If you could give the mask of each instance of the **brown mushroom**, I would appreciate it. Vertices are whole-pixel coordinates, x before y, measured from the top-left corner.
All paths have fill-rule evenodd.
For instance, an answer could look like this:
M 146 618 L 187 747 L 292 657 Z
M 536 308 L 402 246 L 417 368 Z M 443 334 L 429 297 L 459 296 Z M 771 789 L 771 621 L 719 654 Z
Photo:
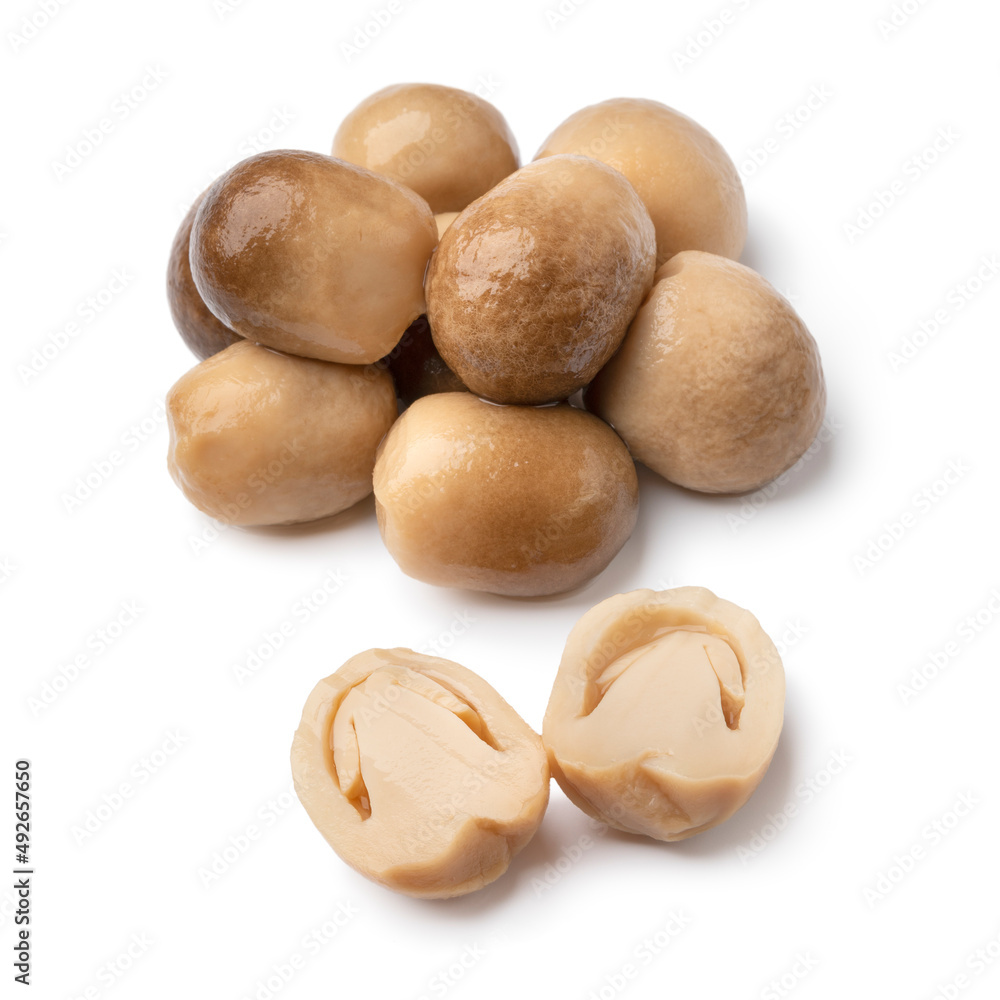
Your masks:
M 175 325 L 186 345 L 200 360 L 204 360 L 243 338 L 220 321 L 209 309 L 196 288 L 190 267 L 189 250 L 191 232 L 196 212 L 207 192 L 203 192 L 193 204 L 181 223 L 170 250 L 167 272 L 167 295 L 169 308 Z
M 424 312 L 423 278 L 427 260 L 438 239 L 433 216 L 425 202 L 408 189 L 380 175 L 320 154 L 289 149 L 258 154 L 236 165 L 213 184 L 196 214 L 191 239 L 190 265 L 199 293 L 213 313 L 243 337 L 289 353 L 349 364 L 369 364 L 384 356 L 398 341 L 411 322 Z
M 740 177 L 730 157 L 716 139 L 697 122 L 658 102 L 645 99 L 617 98 L 589 106 L 571 115 L 545 139 L 535 159 L 556 154 L 573 153 L 593 157 L 614 167 L 627 177 L 646 205 L 656 230 L 658 266 L 675 253 L 686 250 L 702 250 L 737 259 L 744 245 L 747 231 L 746 201 Z
M 635 191 L 620 173 L 594 160 L 578 156 L 555 156 L 527 165 L 464 210 L 445 232 L 431 260 L 426 284 L 428 315 L 436 347 L 447 364 L 473 392 L 496 402 L 538 404 L 567 398 L 590 381 L 617 348 L 651 283 L 655 266 L 655 235 L 649 216 Z
M 444 392 L 463 391 L 467 388 L 458 377 L 445 363 L 434 345 L 427 317 L 420 317 L 408 329 L 401 340 L 385 359 L 386 363 L 394 381 L 397 395 L 404 407 L 409 405 L 422 396 Z
M 726 258 L 694 251 L 677 254 L 658 270 L 656 284 L 633 322 L 621 348 L 584 394 L 587 408 L 604 418 L 621 434 L 634 457 L 670 481 L 697 491 L 734 494 L 754 490 L 792 466 L 811 444 L 823 421 L 826 391 L 817 344 L 790 304 L 753 270 Z
M 410 188 L 426 199 L 434 213 L 459 212 L 519 167 L 518 145 L 505 119 L 493 105 L 473 93 L 435 84 L 401 84 L 382 89 L 361 102 L 343 121 L 334 137 L 332 155 L 392 178 Z
M 312 520 L 343 511 L 370 493 L 376 448 L 398 413 L 390 374 L 374 366 L 363 368 L 285 355 L 244 340 L 207 359 L 183 376 L 167 394 L 167 410 L 170 439 L 167 465 L 174 480 L 194 506 L 220 521 L 241 525 L 270 525 Z
M 617 434 L 595 417 L 565 404 L 548 407 L 500 406 L 483 401 L 468 393 L 445 393 L 419 398 L 398 420 L 380 447 L 373 478 L 379 527 L 387 549 L 404 572 L 424 582 L 523 597 L 559 593 L 581 585 L 603 570 L 628 539 L 637 517 L 638 485 L 633 463 Z

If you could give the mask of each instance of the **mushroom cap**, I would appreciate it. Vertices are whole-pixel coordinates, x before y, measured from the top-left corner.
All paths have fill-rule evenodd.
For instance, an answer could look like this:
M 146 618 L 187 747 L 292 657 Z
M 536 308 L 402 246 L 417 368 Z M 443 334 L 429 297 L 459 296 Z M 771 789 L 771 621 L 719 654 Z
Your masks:
M 497 406 L 467 393 L 445 393 L 419 398 L 398 420 L 379 449 L 374 475 L 376 507 L 382 537 L 390 554 L 405 573 L 424 582 L 521 597 L 560 593 L 581 585 L 603 570 L 628 539 L 637 517 L 638 485 L 634 465 L 619 437 L 599 419 L 566 404 L 547 407 Z
M 578 156 L 556 156 L 525 166 L 465 209 L 444 233 L 429 265 L 426 288 L 429 319 L 435 344 L 447 364 L 473 392 L 496 402 L 538 404 L 566 398 L 589 382 L 616 350 L 652 281 L 655 264 L 655 238 L 652 223 L 639 197 L 621 174 L 598 161 Z
M 720 143 L 697 122 L 657 101 L 619 97 L 583 108 L 570 116 L 547 137 L 536 155 L 536 159 L 569 152 L 589 156 L 611 165 L 627 177 L 647 207 L 656 231 L 658 266 L 675 253 L 686 250 L 701 250 L 737 259 L 743 249 L 747 231 L 747 211 L 744 191 L 735 165 Z
M 333 140 L 332 155 L 379 173 L 409 187 L 427 201 L 434 213 L 459 212 L 519 167 L 519 150 L 512 132 L 502 114 L 492 104 L 470 92 L 442 85 L 413 83 L 388 86 L 365 99 L 345 117 Z
M 190 238 L 196 212 L 207 192 L 203 192 L 192 205 L 179 226 L 170 250 L 167 272 L 167 291 L 168 305 L 175 325 L 186 345 L 201 361 L 244 338 L 229 328 L 210 311 L 198 291 L 192 275 L 189 257 Z
M 703 492 L 737 494 L 757 489 L 792 466 L 811 444 L 822 423 L 827 395 L 817 344 L 790 304 L 756 272 L 724 257 L 690 250 L 676 255 L 657 271 L 656 283 L 632 324 L 621 348 L 585 392 L 585 405 L 616 428 L 635 458 L 675 484 Z
M 424 312 L 423 278 L 428 258 L 438 239 L 434 219 L 426 203 L 412 191 L 380 175 L 320 154 L 289 149 L 252 155 L 221 176 L 208 191 L 196 215 L 191 236 L 190 265 L 198 291 L 212 312 L 243 337 L 289 353 L 349 364 L 371 364 L 389 352 L 412 321 Z
M 219 521 L 242 525 L 268 525 L 307 521 L 338 513 L 370 494 L 376 448 L 398 413 L 390 374 L 375 366 L 361 368 L 282 354 L 243 340 L 204 361 L 183 376 L 170 390 L 166 399 L 169 433 L 168 467 L 172 477 L 193 505 Z

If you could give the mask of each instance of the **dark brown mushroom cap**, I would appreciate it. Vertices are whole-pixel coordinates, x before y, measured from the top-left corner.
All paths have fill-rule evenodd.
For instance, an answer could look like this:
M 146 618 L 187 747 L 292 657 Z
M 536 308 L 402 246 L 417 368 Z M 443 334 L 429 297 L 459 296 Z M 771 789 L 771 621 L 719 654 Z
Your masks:
M 196 288 L 190 267 L 189 254 L 190 237 L 196 212 L 207 192 L 203 192 L 194 203 L 179 226 L 171 247 L 167 270 L 167 293 L 168 303 L 174 323 L 186 345 L 200 360 L 204 360 L 243 338 L 220 321 L 209 309 Z
M 436 346 L 449 367 L 478 395 L 498 402 L 538 404 L 564 399 L 589 382 L 617 348 L 651 283 L 655 266 L 655 233 L 646 209 L 624 176 L 591 158 L 558 155 L 523 167 L 464 210 L 444 233 L 431 261 L 427 277 L 428 316 Z
M 414 320 L 424 312 L 423 275 L 438 234 L 428 205 L 410 190 L 382 176 L 325 155 L 301 151 L 281 150 L 254 155 L 231 169 L 211 186 L 195 218 L 191 239 L 190 264 L 199 293 L 214 314 L 246 338 L 289 353 L 349 364 L 369 364 L 387 354 Z

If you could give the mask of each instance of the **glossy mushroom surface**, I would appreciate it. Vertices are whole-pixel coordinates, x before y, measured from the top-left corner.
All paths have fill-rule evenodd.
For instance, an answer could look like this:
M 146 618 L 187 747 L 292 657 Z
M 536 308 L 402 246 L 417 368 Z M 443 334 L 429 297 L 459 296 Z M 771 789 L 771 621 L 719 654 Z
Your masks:
M 657 267 L 675 253 L 687 250 L 702 250 L 737 259 L 743 248 L 748 230 L 745 194 L 735 165 L 720 143 L 697 122 L 661 103 L 649 99 L 616 98 L 583 108 L 566 119 L 545 140 L 535 158 L 568 153 L 590 156 L 612 166 L 628 178 L 647 207 L 656 230 Z
M 434 213 L 459 212 L 519 167 L 519 152 L 515 138 L 502 114 L 489 102 L 472 93 L 443 85 L 411 83 L 389 86 L 368 97 L 346 116 L 334 137 L 332 155 L 384 175 L 414 190 L 429 203 Z
M 427 204 L 410 190 L 382 176 L 325 155 L 301 151 L 281 150 L 254 155 L 233 167 L 210 187 L 196 215 L 191 236 L 190 263 L 197 289 L 211 311 L 227 325 L 246 338 L 289 353 L 349 364 L 371 364 L 389 352 L 412 322 L 425 311 L 423 280 L 427 261 L 437 241 L 436 225 Z
M 616 350 L 654 277 L 655 235 L 648 213 L 633 188 L 621 174 L 594 160 L 577 156 L 558 156 L 528 164 L 464 210 L 444 233 L 429 265 L 426 288 L 428 315 L 436 347 L 450 368 L 478 395 L 497 402 L 537 404 L 564 399 L 589 382 Z
M 198 291 L 191 272 L 189 253 L 191 231 L 197 210 L 205 196 L 204 191 L 191 207 L 179 226 L 170 250 L 167 272 L 167 297 L 172 319 L 185 344 L 201 361 L 244 338 L 220 321 L 207 306 Z
M 183 376 L 168 393 L 166 402 L 169 433 L 168 469 L 190 503 L 222 522 L 241 525 L 271 525 L 313 520 L 343 511 L 371 493 L 376 448 L 398 414 L 395 394 L 389 373 L 371 366 L 363 368 L 285 355 L 244 340 L 207 359 Z
M 628 539 L 637 517 L 638 486 L 634 465 L 619 437 L 598 418 L 564 404 L 549 407 L 495 406 L 467 393 L 443 393 L 418 399 L 397 421 L 380 448 L 374 474 L 376 508 L 382 537 L 390 554 L 406 574 L 428 583 L 523 597 L 560 593 L 581 585 L 603 570 Z

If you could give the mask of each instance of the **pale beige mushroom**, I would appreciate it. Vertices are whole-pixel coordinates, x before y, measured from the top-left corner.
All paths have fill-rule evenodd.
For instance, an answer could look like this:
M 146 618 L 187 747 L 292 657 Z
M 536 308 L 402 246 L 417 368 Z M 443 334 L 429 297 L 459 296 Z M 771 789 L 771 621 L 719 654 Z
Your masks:
M 290 754 L 295 789 L 310 818 L 339 856 L 363 875 L 388 888 L 419 898 L 452 897 L 477 890 L 501 876 L 538 829 L 548 801 L 549 771 L 540 738 L 484 679 L 456 663 L 402 649 L 373 649 L 357 655 L 315 686 L 306 703 Z
M 460 212 L 446 212 L 444 213 L 439 213 L 435 215 L 435 223 L 437 228 L 439 241 L 446 231 L 458 216 Z
M 694 251 L 677 254 L 657 271 L 656 284 L 634 320 L 620 350 L 584 393 L 587 407 L 614 426 L 637 459 L 670 481 L 697 491 L 734 494 L 754 490 L 791 467 L 808 448 L 822 424 L 827 395 L 817 344 L 790 304 L 757 273 L 727 258 Z
M 513 174 L 463 211 L 442 236 L 428 269 L 426 290 L 429 320 L 436 346 L 447 365 L 478 395 L 497 402 L 538 404 L 567 398 L 589 382 L 616 350 L 651 283 L 655 267 L 655 234 L 647 211 L 627 180 L 615 170 L 584 156 L 556 156 L 532 163 Z
M 376 448 L 398 413 L 391 375 L 373 365 L 365 368 L 285 355 L 244 340 L 207 359 L 183 376 L 169 391 L 166 401 L 170 439 L 167 464 L 172 477 L 193 505 L 218 520 L 237 525 L 270 525 L 312 520 L 341 512 L 371 493 Z
M 215 315 L 241 336 L 290 353 L 349 364 L 372 364 L 389 352 L 412 322 L 425 311 L 423 279 L 427 261 L 437 241 L 436 225 L 427 204 L 409 189 L 371 171 L 319 154 L 288 149 L 254 155 L 226 172 L 209 190 L 197 213 L 191 235 L 190 264 L 198 292 Z
M 783 722 L 784 672 L 777 650 L 751 613 L 699 587 L 684 587 L 663 591 L 641 590 L 610 597 L 581 617 L 569 636 L 545 715 L 543 736 L 553 775 L 568 797 L 588 814 L 617 829 L 666 841 L 680 840 L 723 822 L 746 802 L 763 777 L 775 752 Z
M 646 99 L 616 98 L 583 108 L 566 119 L 545 140 L 535 158 L 567 153 L 586 155 L 608 164 L 625 175 L 644 201 L 656 230 L 658 267 L 673 254 L 685 250 L 702 250 L 738 259 L 744 245 L 747 231 L 747 215 L 744 191 L 735 165 L 719 142 L 697 122 L 658 102 Z
M 333 140 L 332 155 L 389 177 L 414 190 L 429 203 L 434 213 L 458 212 L 520 166 L 517 142 L 502 114 L 490 102 L 464 90 L 433 84 L 400 84 L 384 88 L 361 102 L 342 122 Z
M 619 437 L 599 419 L 565 404 L 551 407 L 497 406 L 467 393 L 445 393 L 419 398 L 398 420 L 379 449 L 374 475 L 376 507 L 382 537 L 390 554 L 406 574 L 428 583 L 523 597 L 560 593 L 581 585 L 603 570 L 626 542 L 636 522 L 639 489 L 633 463 Z

